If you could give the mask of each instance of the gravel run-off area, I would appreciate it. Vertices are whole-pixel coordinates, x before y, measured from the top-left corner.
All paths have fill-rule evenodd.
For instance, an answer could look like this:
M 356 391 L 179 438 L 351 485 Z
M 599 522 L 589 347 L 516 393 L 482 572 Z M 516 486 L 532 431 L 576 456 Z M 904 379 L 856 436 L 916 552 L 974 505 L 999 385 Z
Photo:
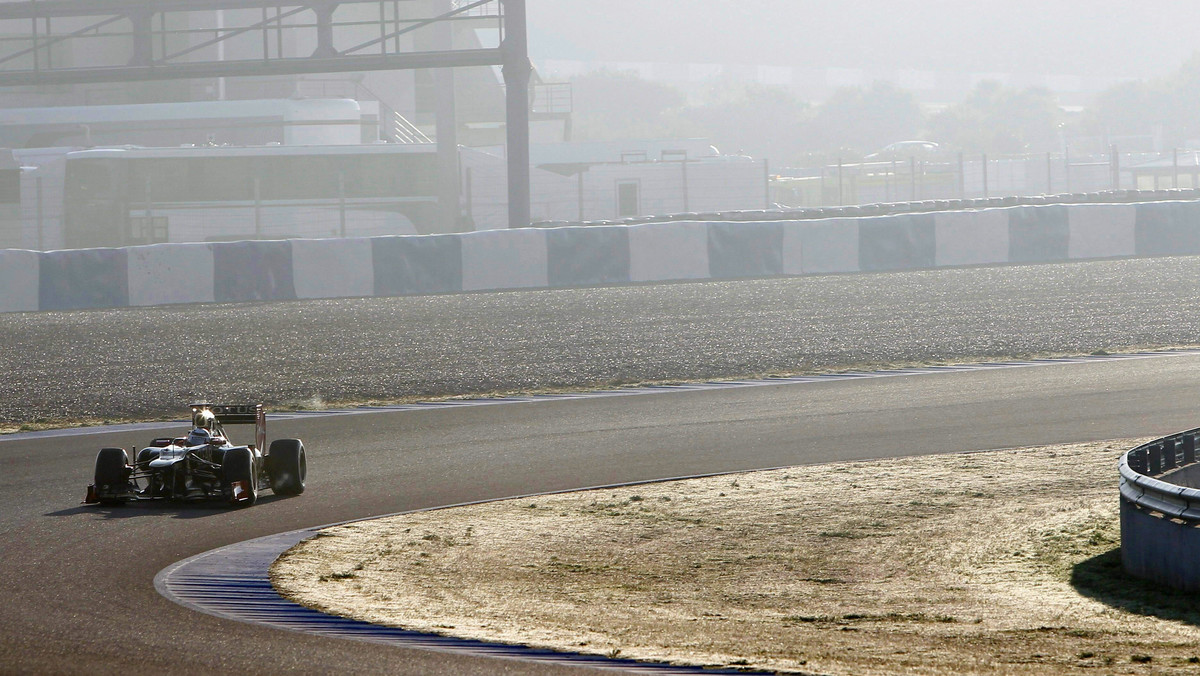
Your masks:
M 1180 257 L 817 277 L 415 297 L 192 306 L 0 315 L 0 431 L 65 423 L 178 417 L 190 400 L 261 401 L 276 409 L 613 386 L 643 382 L 665 382 L 1042 355 L 1069 355 L 1200 343 L 1200 257 Z
M 455 636 L 654 661 L 823 674 L 1130 674 L 1195 673 L 1200 669 L 1200 607 L 1193 596 L 1171 594 L 1124 575 L 1120 565 L 1116 466 L 1119 455 L 1142 440 L 1120 441 L 815 466 L 544 496 L 424 512 L 334 527 L 292 549 L 274 564 L 271 578 L 282 593 L 310 607 L 368 621 Z

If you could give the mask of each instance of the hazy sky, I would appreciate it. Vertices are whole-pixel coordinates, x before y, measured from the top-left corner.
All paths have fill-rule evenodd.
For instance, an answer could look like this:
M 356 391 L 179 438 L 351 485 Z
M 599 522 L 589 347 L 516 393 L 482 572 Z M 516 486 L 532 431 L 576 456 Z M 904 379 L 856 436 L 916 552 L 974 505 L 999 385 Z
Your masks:
M 799 67 L 898 68 L 984 72 L 1029 72 L 1111 77 L 1151 77 L 1173 71 L 1197 48 L 1192 27 L 1200 27 L 1200 2 L 1193 0 L 907 0 L 528 0 L 531 54 L 536 59 L 762 64 Z

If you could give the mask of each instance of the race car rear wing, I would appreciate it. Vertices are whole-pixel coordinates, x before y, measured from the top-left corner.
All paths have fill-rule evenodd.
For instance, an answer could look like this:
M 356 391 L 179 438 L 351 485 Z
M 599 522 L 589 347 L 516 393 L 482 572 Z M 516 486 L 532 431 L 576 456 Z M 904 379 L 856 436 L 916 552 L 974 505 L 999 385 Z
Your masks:
M 194 403 L 190 406 L 194 417 L 199 411 L 208 410 L 213 414 L 217 423 L 223 426 L 228 425 L 255 425 L 256 429 L 255 439 L 257 448 L 265 452 L 266 434 L 266 417 L 262 404 L 242 405 L 222 405 L 206 403 Z

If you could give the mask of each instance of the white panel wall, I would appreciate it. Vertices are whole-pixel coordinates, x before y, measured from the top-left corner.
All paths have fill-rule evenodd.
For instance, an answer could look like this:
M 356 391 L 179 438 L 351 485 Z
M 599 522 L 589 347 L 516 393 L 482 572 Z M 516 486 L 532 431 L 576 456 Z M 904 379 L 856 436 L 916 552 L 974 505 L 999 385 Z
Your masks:
M 731 211 L 764 208 L 767 201 L 767 179 L 762 161 L 704 162 L 653 162 L 593 164 L 582 173 L 582 186 L 579 176 L 562 176 L 552 172 L 535 169 L 531 175 L 532 186 L 531 209 L 533 220 L 582 221 L 618 219 L 617 184 L 624 182 L 636 182 L 639 186 L 639 215 L 691 212 Z M 481 158 L 463 154 L 464 165 L 472 169 L 471 209 L 476 229 L 505 226 L 495 209 L 506 202 L 506 195 L 495 192 L 501 178 L 502 168 L 493 167 Z
M 129 289 L 129 302 L 131 306 L 145 306 L 188 303 L 214 303 L 214 266 L 211 246 L 206 243 L 187 243 L 183 244 L 161 244 L 127 248 L 127 266 Z
M 508 228 L 506 161 L 502 158 L 472 149 L 462 148 L 459 153 L 464 181 L 464 192 L 462 196 L 469 217 L 476 231 Z M 531 171 L 531 201 L 536 201 L 546 188 L 542 185 L 546 172 Z
M 622 257 L 620 273 L 603 270 L 605 258 L 596 263 L 596 238 L 579 236 L 579 252 L 571 250 L 571 243 L 556 244 L 555 253 L 570 258 L 577 253 L 591 253 L 590 272 L 610 283 L 708 279 L 715 260 L 721 268 L 728 262 L 714 259 L 709 238 L 714 222 L 688 221 L 612 227 L 621 237 L 610 242 L 607 255 Z M 453 236 L 461 248 L 461 287 L 463 292 L 548 287 L 550 280 L 548 230 L 526 228 L 473 232 Z M 860 268 L 860 218 L 840 218 L 809 221 L 759 222 L 760 227 L 744 229 L 750 240 L 739 243 L 735 227 L 717 241 L 721 246 L 750 247 L 770 260 L 770 272 L 750 274 L 775 274 L 773 250 L 762 253 L 764 231 L 772 235 L 769 246 L 774 247 L 775 226 L 782 230 L 782 274 L 801 275 L 858 272 Z M 214 302 L 214 244 L 188 243 L 132 247 L 125 250 L 130 306 Z M 369 238 L 294 240 L 289 242 L 296 295 L 300 298 L 364 297 L 374 295 L 376 284 L 373 251 L 379 243 Z M 935 213 L 937 267 L 1007 263 L 1010 251 L 1010 209 Z M 1074 205 L 1068 208 L 1071 259 L 1136 256 L 1138 206 L 1132 205 Z M 40 309 L 41 255 L 31 250 L 0 250 L 0 312 L 35 311 Z M 1063 221 L 1045 223 L 1057 238 L 1062 236 Z M 446 289 L 460 288 L 451 271 L 446 271 Z M 1169 218 L 1190 218 L 1190 210 L 1172 210 Z M 629 278 L 623 268 L 626 240 L 629 248 Z M 928 257 L 912 260 L 908 265 L 928 265 Z M 720 275 L 734 274 L 722 269 Z
M 297 298 L 308 299 L 370 296 L 374 294 L 374 276 L 371 241 L 366 238 L 324 239 L 292 240 L 293 279 Z
M 708 225 L 702 222 L 675 222 L 634 226 L 629 229 L 631 282 L 640 282 L 697 279 L 709 277 L 708 234 Z
M 23 235 L 21 248 L 48 250 L 60 249 L 64 247 L 63 219 L 64 215 L 65 153 L 74 148 L 36 148 L 13 150 L 22 166 L 37 168 L 21 172 L 21 216 Z
M 687 202 L 684 197 L 685 180 L 681 163 L 632 163 L 593 165 L 584 174 L 585 218 L 589 220 L 618 218 L 617 185 L 624 182 L 636 182 L 639 187 L 639 215 L 685 212 L 684 206 Z M 569 204 L 578 204 L 577 188 L 573 188 Z
M 945 212 L 935 214 L 936 242 L 935 266 L 947 266 L 983 265 L 1006 262 L 1009 256 L 1009 218 L 1007 209 L 988 209 L 979 211 Z
M 804 223 L 801 236 L 802 244 L 803 272 L 808 274 L 855 272 L 859 270 L 859 234 L 858 219 L 826 219 Z
M 468 233 L 461 235 L 462 255 L 462 289 L 466 291 L 546 287 L 548 283 L 547 245 L 545 231 L 538 229 L 512 229 Z
M 688 212 L 712 212 L 765 209 L 768 202 L 768 180 L 763 161 L 735 160 L 722 161 L 688 162 Z M 672 163 L 660 163 L 667 166 Z
M 1136 205 L 1073 205 L 1067 208 L 1070 228 L 1068 255 L 1071 259 L 1101 258 L 1131 256 L 1136 254 L 1135 234 L 1137 211 Z
M 785 221 L 781 223 L 783 231 L 782 274 L 787 275 L 801 275 L 805 273 L 803 256 L 804 248 L 803 244 L 805 223 L 801 221 Z
M 40 260 L 37 252 L 23 250 L 0 250 L 0 312 L 38 311 L 39 307 L 39 290 Z

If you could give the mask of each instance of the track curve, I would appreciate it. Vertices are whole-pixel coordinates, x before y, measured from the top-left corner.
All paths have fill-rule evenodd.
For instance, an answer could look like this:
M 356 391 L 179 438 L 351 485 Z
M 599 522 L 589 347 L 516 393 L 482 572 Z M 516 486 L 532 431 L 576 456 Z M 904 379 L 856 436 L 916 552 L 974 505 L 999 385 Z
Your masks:
M 272 423 L 272 435 L 302 437 L 313 456 L 310 490 L 298 499 L 267 498 L 249 511 L 208 507 L 132 506 L 110 509 L 78 506 L 98 446 L 144 444 L 144 431 L 0 441 L 0 570 L 6 574 L 5 603 L 0 606 L 0 671 L 47 673 L 119 673 L 135 669 L 178 674 L 233 668 L 242 673 L 566 674 L 590 672 L 586 667 L 535 664 L 389 647 L 299 634 L 223 620 L 180 607 L 156 593 L 154 574 L 175 562 L 226 544 L 325 523 L 467 501 L 665 477 L 811 463 L 1165 434 L 1194 424 L 1192 395 L 1200 370 L 1198 355 L 930 375 L 826 382 L 818 386 L 701 390 L 648 396 L 409 411 L 340 418 L 303 418 Z

